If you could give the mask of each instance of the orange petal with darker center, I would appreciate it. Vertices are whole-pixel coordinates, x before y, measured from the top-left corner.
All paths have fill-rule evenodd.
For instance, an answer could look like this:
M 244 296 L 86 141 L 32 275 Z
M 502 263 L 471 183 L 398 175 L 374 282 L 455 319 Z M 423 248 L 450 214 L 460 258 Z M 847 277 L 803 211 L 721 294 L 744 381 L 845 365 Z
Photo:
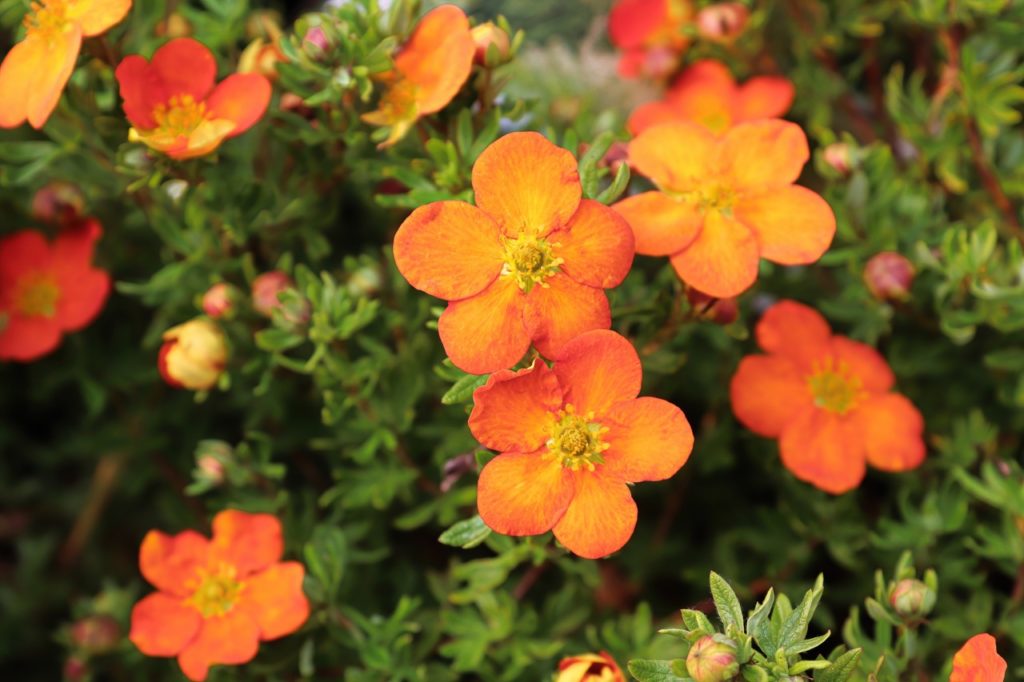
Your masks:
M 220 664 L 237 665 L 249 662 L 256 656 L 259 644 L 259 626 L 250 616 L 249 612 L 243 609 L 235 608 L 224 615 L 203 620 L 199 633 L 178 656 L 178 661 L 184 675 L 194 682 L 201 682 L 206 678 L 210 666 Z
M 779 442 L 780 453 L 783 464 L 799 479 L 813 485 L 826 492 L 838 495 L 856 488 L 863 479 L 866 467 L 861 438 L 845 419 L 831 412 L 816 407 L 805 410 L 783 429 Z
M 611 322 L 610 306 L 605 292 L 601 289 L 578 283 L 564 274 L 558 273 L 546 279 L 545 286 L 535 286 L 527 296 L 523 319 L 534 346 L 546 358 L 556 358 L 566 343 L 588 331 L 598 329 L 609 329 Z
M 953 669 L 948 682 L 1000 682 L 1004 680 L 1007 667 L 1007 662 L 997 653 L 996 640 L 991 634 L 983 633 L 970 638 L 953 657 Z
M 757 279 L 759 260 L 759 246 L 754 235 L 746 226 L 734 219 L 714 210 L 707 213 L 700 233 L 694 241 L 682 251 L 672 256 L 671 263 L 681 279 L 688 284 L 713 297 L 722 298 L 736 296 L 748 289 Z
M 887 362 L 877 350 L 866 344 L 841 336 L 834 336 L 831 340 L 831 346 L 833 358 L 840 368 L 844 368 L 859 379 L 865 389 L 874 392 L 888 391 L 895 384 L 895 377 Z
M 462 370 L 474 374 L 486 374 L 513 366 L 523 357 L 530 345 L 530 338 L 523 319 L 525 297 L 512 277 L 499 277 L 480 293 L 472 297 L 450 303 L 438 321 L 439 336 L 446 353 L 453 363 Z
M 616 477 L 625 482 L 656 481 L 670 478 L 686 463 L 692 451 L 694 440 L 692 430 L 682 410 L 667 401 L 651 397 L 642 397 L 613 405 L 600 422 L 609 429 L 602 439 L 611 446 L 604 454 L 604 464 L 599 466 L 599 475 Z
M 261 640 L 266 641 L 276 639 L 295 632 L 307 621 L 309 614 L 309 604 L 302 588 L 305 571 L 302 564 L 295 562 L 282 562 L 273 565 L 247 579 L 237 608 L 247 610 L 259 626 Z
M 815 362 L 822 360 L 830 354 L 831 330 L 826 320 L 814 309 L 792 300 L 784 300 L 775 304 L 765 312 L 756 326 L 755 331 L 758 344 L 764 351 L 790 358 L 804 374 L 809 374 Z
M 448 300 L 459 300 L 479 293 L 496 279 L 503 266 L 503 254 L 498 225 L 485 212 L 465 202 L 441 201 L 418 207 L 402 224 L 394 238 L 394 258 L 399 271 L 412 286 L 431 295 Z
M 410 38 L 395 59 L 395 68 L 406 79 L 416 85 L 416 109 L 419 114 L 429 114 L 440 110 L 452 100 L 469 77 L 476 47 L 470 31 L 469 22 L 462 10 L 453 5 L 443 5 L 427 13 L 419 22 Z
M 613 208 L 627 221 L 634 235 L 636 253 L 643 255 L 666 256 L 675 254 L 687 247 L 696 239 L 703 224 L 704 218 L 695 205 L 685 201 L 672 198 L 662 192 L 650 191 L 629 197 L 615 204 Z
M 7 128 L 16 127 L 27 121 L 34 128 L 39 129 L 44 125 L 59 102 L 63 90 L 74 69 L 81 45 L 81 28 L 76 24 L 70 29 L 62 32 L 58 39 L 51 40 L 38 34 L 31 33 L 8 52 L 0 66 L 0 127 Z
M 857 431 L 863 439 L 868 463 L 877 469 L 893 472 L 907 471 L 918 467 L 924 460 L 926 449 L 923 437 L 924 421 L 916 407 L 904 396 L 894 393 L 875 395 L 856 407 L 852 415 Z
M 194 588 L 193 582 L 198 568 L 207 566 L 209 543 L 207 539 L 195 531 L 187 530 L 173 536 L 168 535 L 160 531 L 153 530 L 146 534 L 141 545 L 139 559 L 141 572 L 148 582 L 159 590 L 177 596 L 182 597 L 190 595 Z
M 537 132 L 519 132 L 505 135 L 487 147 L 477 160 L 471 173 L 476 205 L 491 215 L 507 236 L 514 237 L 526 231 L 542 236 L 553 230 L 565 227 L 578 209 L 582 195 L 576 160 L 570 152 L 555 145 Z
M 805 373 L 785 357 L 778 356 L 752 355 L 743 358 L 731 381 L 730 392 L 732 409 L 738 420 L 751 431 L 765 437 L 778 438 L 785 427 L 814 404 Z
M 783 116 L 791 107 L 795 94 L 795 88 L 789 80 L 781 77 L 771 76 L 761 76 L 750 79 L 739 88 L 736 114 L 739 120 L 750 120 L 764 118 L 777 118 Z
M 679 192 L 694 191 L 706 185 L 708 176 L 715 174 L 718 142 L 714 135 L 701 125 L 684 121 L 678 121 L 654 126 L 645 130 L 628 144 L 629 163 L 639 172 L 653 181 L 659 188 Z
M 642 367 L 636 351 L 630 342 L 618 333 L 608 330 L 596 330 L 582 334 L 565 345 L 556 359 L 553 369 L 565 394 L 565 402 L 573 404 L 579 414 L 593 411 L 599 419 L 614 403 L 637 398 L 642 380 Z
M 737 190 L 758 190 L 768 187 L 777 187 L 791 184 L 796 181 L 809 157 L 809 148 L 806 136 L 801 128 L 793 123 L 776 119 L 739 123 L 728 131 L 723 139 L 718 158 L 723 174 L 730 178 Z
M 270 102 L 272 90 L 269 80 L 260 74 L 252 73 L 232 74 L 216 86 L 210 94 L 206 103 L 211 116 L 216 119 L 224 119 L 232 122 L 236 125 L 227 136 L 234 137 L 246 131 L 262 118 Z
M 549 531 L 562 516 L 574 496 L 574 482 L 572 474 L 556 458 L 544 458 L 547 448 L 529 454 L 517 453 L 500 454 L 485 465 L 478 482 L 477 503 L 480 515 L 485 524 L 496 532 L 514 536 L 535 535 Z
M 555 422 L 555 414 L 562 406 L 563 392 L 554 373 L 542 361 L 535 361 L 531 367 L 518 371 L 502 370 L 491 375 L 486 383 L 473 393 L 474 406 L 468 420 L 469 429 L 477 440 L 486 447 L 499 451 L 531 452 L 541 447 L 549 438 Z
M 555 537 L 568 549 L 580 557 L 592 559 L 602 558 L 622 548 L 632 535 L 637 519 L 637 508 L 627 485 L 615 477 L 601 475 L 600 471 L 594 472 L 581 471 L 576 473 L 576 492 L 567 510 L 554 527 Z
M 160 592 L 155 592 L 148 595 L 135 604 L 132 611 L 129 639 L 145 655 L 163 657 L 176 656 L 194 638 L 200 627 L 202 619 L 198 611 L 184 603 L 182 599 Z
M 276 517 L 270 514 L 252 514 L 236 510 L 226 510 L 217 514 L 213 520 L 213 537 L 210 547 L 213 556 L 236 567 L 240 579 L 251 573 L 261 570 L 278 561 L 283 553 L 283 541 L 281 523 Z
M 611 288 L 621 283 L 631 269 L 634 253 L 634 237 L 629 225 L 618 213 L 597 201 L 584 198 L 566 229 L 550 234 L 549 241 L 558 243 L 556 255 L 565 261 L 561 266 L 562 271 L 578 283 L 600 288 Z
M 809 189 L 795 185 L 775 188 L 761 193 L 742 197 L 734 209 L 737 218 L 757 235 L 762 257 L 784 265 L 808 264 L 817 261 L 830 245 L 836 230 L 836 219 L 831 207 L 823 198 Z

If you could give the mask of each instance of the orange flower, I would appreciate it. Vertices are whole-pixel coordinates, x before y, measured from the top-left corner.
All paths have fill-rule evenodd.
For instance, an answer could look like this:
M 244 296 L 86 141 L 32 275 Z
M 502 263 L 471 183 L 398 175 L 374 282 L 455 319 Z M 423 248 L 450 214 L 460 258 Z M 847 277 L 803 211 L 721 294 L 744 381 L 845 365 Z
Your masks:
M 194 681 L 205 680 L 210 665 L 247 663 L 256 655 L 260 641 L 269 641 L 295 632 L 308 618 L 310 608 L 302 589 L 305 568 L 298 562 L 281 562 L 283 547 L 281 524 L 275 516 L 227 510 L 214 517 L 212 541 L 190 529 L 172 537 L 154 529 L 145 536 L 140 551 L 140 570 L 148 582 L 158 589 L 134 605 L 129 638 L 146 656 L 176 657 L 185 676 Z
M 948 682 L 1003 682 L 1007 668 L 1007 663 L 997 652 L 995 638 L 989 634 L 982 633 L 970 638 L 956 654 L 953 659 L 953 669 Z
M 892 391 L 894 376 L 886 361 L 873 348 L 847 338 L 833 335 L 825 319 L 815 310 L 793 301 L 780 301 L 766 312 L 756 327 L 757 344 L 768 354 L 747 356 L 741 362 L 731 382 L 731 400 L 734 413 L 745 426 L 763 437 L 778 438 L 782 462 L 796 477 L 832 494 L 840 494 L 857 487 L 865 475 L 866 462 L 883 471 L 898 472 L 916 468 L 924 459 L 923 418 L 910 400 Z
M 722 63 L 712 60 L 703 60 L 694 63 L 679 76 L 662 100 L 641 105 L 630 115 L 627 128 L 635 135 L 656 124 L 674 121 L 688 121 L 702 125 L 713 133 L 721 134 L 737 123 L 756 119 L 781 117 L 790 109 L 795 93 L 792 83 L 783 77 L 763 76 L 751 78 L 741 86 L 737 84 L 728 70 Z
M 483 468 L 478 483 L 478 510 L 484 522 L 496 532 L 515 536 L 534 535 L 553 530 L 555 537 L 573 553 L 586 558 L 601 558 L 622 548 L 632 535 L 638 511 L 627 483 L 663 480 L 675 474 L 688 458 L 693 444 L 692 430 L 680 408 L 653 397 L 637 398 L 643 376 L 638 355 L 627 340 L 613 331 L 596 330 L 584 333 L 564 346 L 551 369 L 541 361 L 517 372 L 503 370 L 492 375 L 484 386 L 476 390 L 468 427 L 480 443 L 501 453 Z
M 583 199 L 575 158 L 537 133 L 512 133 L 497 140 L 480 155 L 471 172 L 477 206 L 457 201 L 435 202 L 418 208 L 403 222 L 394 240 L 394 255 L 398 269 L 415 288 L 451 302 L 439 320 L 439 336 L 451 361 L 466 372 L 482 374 L 513 366 L 532 344 L 546 357 L 553 357 L 565 343 L 584 331 L 610 327 L 610 309 L 603 289 L 618 285 L 630 270 L 633 254 L 632 235 L 627 224 L 612 210 L 596 201 Z
M 0 360 L 30 361 L 50 353 L 58 347 L 63 334 L 83 329 L 98 315 L 110 292 L 110 278 L 107 273 L 92 266 L 94 245 L 103 232 L 97 220 L 89 218 L 79 221 L 64 229 L 51 244 L 40 232 L 28 230 L 20 231 L 0 239 Z
M 568 657 L 561 660 L 558 665 L 558 672 L 555 682 L 627 682 L 624 674 L 615 661 L 607 652 L 602 651 L 596 654 L 589 653 Z
M 619 74 L 625 77 L 644 75 L 656 77 L 668 74 L 674 69 L 678 58 L 689 42 L 682 29 L 693 20 L 693 8 L 690 0 L 619 0 L 610 12 L 608 29 L 611 42 L 623 51 L 618 67 Z
M 426 14 L 417 25 L 408 41 L 395 56 L 394 69 L 383 76 L 387 86 L 376 111 L 364 114 L 361 119 L 373 125 L 390 127 L 389 135 L 381 146 L 390 146 L 402 138 L 413 124 L 422 116 L 440 111 L 452 100 L 469 77 L 476 50 L 476 44 L 470 30 L 468 19 L 461 9 L 453 5 L 442 5 Z
M 44 125 L 55 108 L 75 66 L 83 38 L 100 35 L 123 19 L 131 7 L 131 0 L 42 0 L 33 3 L 23 21 L 26 31 L 26 37 L 11 49 L 0 66 L 0 127 L 9 128 L 19 126 L 27 120 L 32 127 L 39 129 Z
M 149 61 L 136 54 L 123 59 L 116 71 L 125 113 L 132 126 L 128 136 L 131 141 L 143 143 L 176 159 L 185 159 L 205 155 L 215 150 L 225 139 L 239 135 L 252 127 L 263 115 L 271 98 L 271 85 L 264 76 L 253 73 L 231 75 L 215 87 L 216 63 L 210 49 L 190 38 L 177 38 L 161 46 Z
M 798 125 L 774 119 L 740 123 L 719 138 L 700 125 L 687 122 L 664 123 L 645 130 L 629 144 L 630 163 L 662 190 L 644 192 L 621 201 L 613 207 L 631 224 L 636 240 L 636 253 L 668 257 L 681 280 L 712 296 L 722 298 L 739 295 L 756 281 L 760 257 L 785 265 L 806 264 L 816 261 L 829 247 L 837 225 L 830 206 L 814 192 L 794 184 L 809 156 L 808 141 Z

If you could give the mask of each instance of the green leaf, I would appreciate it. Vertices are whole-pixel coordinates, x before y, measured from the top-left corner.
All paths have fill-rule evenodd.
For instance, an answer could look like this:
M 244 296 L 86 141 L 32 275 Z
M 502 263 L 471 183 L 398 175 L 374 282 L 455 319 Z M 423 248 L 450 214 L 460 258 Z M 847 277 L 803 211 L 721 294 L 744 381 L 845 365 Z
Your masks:
M 673 671 L 671 661 L 664 661 L 639 659 L 629 661 L 628 666 L 628 670 L 634 678 L 640 682 L 683 682 L 688 679 L 676 675 Z
M 814 675 L 814 682 L 845 682 L 851 678 L 858 668 L 858 664 L 862 654 L 862 649 L 857 648 L 847 652 L 834 661 L 829 667 L 816 671 Z
M 769 621 L 769 616 L 775 600 L 774 588 L 770 588 L 765 596 L 764 600 L 757 604 L 748 617 L 746 632 L 759 641 L 762 629 Z
M 825 634 L 812 638 L 801 641 L 786 647 L 786 652 L 788 656 L 805 652 L 815 648 L 826 641 L 829 637 L 832 631 L 827 631 Z
M 785 621 L 780 631 L 778 646 L 782 649 L 787 649 L 803 639 L 806 635 L 811 618 L 820 601 L 823 591 L 823 577 L 820 573 L 814 585 L 806 594 L 802 600 Z
M 628 185 L 631 176 L 628 164 L 620 163 L 611 184 L 596 197 L 596 200 L 607 205 L 612 203 L 620 197 Z
M 326 590 L 329 598 L 336 594 L 344 573 L 345 566 L 347 562 L 347 543 L 344 533 L 336 527 L 324 525 L 317 525 L 314 530 L 311 539 L 306 544 L 303 552 L 306 565 L 311 575 L 316 578 Z
M 725 628 L 732 626 L 743 632 L 744 628 L 744 620 L 742 608 L 735 593 L 726 580 L 712 570 L 710 574 L 710 587 L 713 600 L 719 617 Z
M 491 529 L 485 525 L 480 516 L 476 515 L 472 518 L 460 521 L 454 524 L 440 535 L 438 539 L 442 544 L 464 548 L 469 548 L 479 545 L 491 534 Z
M 475 375 L 467 374 L 456 381 L 448 391 L 442 396 L 441 401 L 443 405 L 451 405 L 469 401 L 476 389 L 484 385 L 489 377 L 489 375 Z

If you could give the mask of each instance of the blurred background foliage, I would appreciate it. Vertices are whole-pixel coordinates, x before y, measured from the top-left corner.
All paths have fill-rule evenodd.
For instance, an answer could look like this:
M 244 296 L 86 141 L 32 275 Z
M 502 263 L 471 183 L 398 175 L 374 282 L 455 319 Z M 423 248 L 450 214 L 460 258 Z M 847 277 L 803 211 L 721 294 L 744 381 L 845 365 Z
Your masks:
M 570 557 L 547 537 L 516 539 L 486 534 L 470 520 L 437 542 L 444 529 L 473 518 L 478 447 L 465 425 L 473 383 L 445 362 L 435 329 L 440 303 L 409 288 L 393 267 L 388 244 L 408 208 L 441 198 L 468 196 L 471 162 L 501 131 L 536 129 L 574 151 L 607 130 L 622 141 L 628 111 L 657 93 L 655 86 L 621 80 L 604 30 L 608 1 L 473 0 L 463 4 L 477 22 L 503 17 L 526 37 L 512 63 L 476 72 L 455 102 L 389 151 L 377 151 L 375 130 L 358 120 L 377 96 L 373 79 L 421 11 L 413 1 L 395 0 L 386 11 L 365 0 L 309 15 L 315 7 L 229 0 L 146 0 L 101 41 L 91 41 L 61 105 L 45 129 L 0 132 L 0 212 L 4 234 L 40 222 L 29 215 L 32 193 L 50 181 L 73 183 L 106 228 L 97 258 L 118 283 L 101 318 L 44 360 L 0 366 L 0 678 L 56 680 L 71 659 L 96 680 L 180 679 L 173 662 L 144 658 L 120 635 L 99 647 L 76 636 L 72 624 L 90 615 L 109 616 L 122 636 L 132 602 L 147 590 L 136 567 L 138 544 L 148 529 L 205 529 L 211 514 L 227 506 L 278 513 L 285 522 L 288 554 L 305 562 L 314 614 L 301 632 L 268 646 L 249 667 L 213 669 L 210 680 L 346 679 L 350 681 L 543 680 L 562 655 L 605 648 L 620 661 L 679 657 L 678 644 L 655 631 L 678 626 L 680 607 L 710 612 L 708 571 L 725 575 L 747 606 L 774 588 L 801 595 L 822 572 L 826 588 L 811 627 L 833 635 L 812 657 L 842 643 L 865 650 L 855 679 L 944 680 L 952 653 L 973 633 L 993 632 L 1014 678 L 1024 672 L 1024 232 L 1024 131 L 1021 125 L 1024 4 L 1002 0 L 784 0 L 756 3 L 745 35 L 732 46 L 696 41 L 685 59 L 722 58 L 739 78 L 776 71 L 794 80 L 797 96 L 790 118 L 804 125 L 815 151 L 801 182 L 823 193 L 837 213 L 840 228 L 832 248 L 815 266 L 784 269 L 767 264 L 731 322 L 700 315 L 663 259 L 639 257 L 627 281 L 611 294 L 615 327 L 633 340 L 645 364 L 644 392 L 679 403 L 696 430 L 696 452 L 674 480 L 638 487 L 639 527 L 624 551 L 600 563 Z M 760 312 L 783 296 L 815 305 L 843 333 L 878 346 L 926 420 L 929 456 L 921 469 L 898 476 L 871 472 L 858 491 L 835 498 L 797 481 L 780 465 L 776 445 L 741 429 L 730 412 L 727 386 Z M 274 9 L 298 21 L 286 34 L 273 109 L 253 131 L 225 145 L 216 158 L 173 163 L 129 145 L 111 68 L 117 55 L 150 52 L 184 25 L 216 52 L 224 74 L 260 31 L 255 9 Z M 197 396 L 162 384 L 154 362 L 163 330 L 197 315 L 205 289 L 224 280 L 245 291 L 258 273 L 286 270 L 311 308 L 309 323 L 261 318 L 244 306 L 225 326 L 233 351 L 221 390 Z M 923 622 L 908 625 L 888 612 L 873 574 L 890 570 L 907 550 L 901 569 L 937 570 L 936 608 Z M 918 273 L 906 300 L 879 300 L 862 279 L 867 259 L 885 249 L 911 259 Z M 28 2 L 0 0 L 0 24 L 12 37 Z M 311 25 L 325 29 L 329 47 L 316 52 L 301 40 Z M 822 149 L 840 141 L 848 153 L 846 166 L 828 163 Z M 589 168 L 597 187 L 608 187 L 612 172 L 602 165 Z M 213 454 L 224 466 L 214 477 L 196 463 Z

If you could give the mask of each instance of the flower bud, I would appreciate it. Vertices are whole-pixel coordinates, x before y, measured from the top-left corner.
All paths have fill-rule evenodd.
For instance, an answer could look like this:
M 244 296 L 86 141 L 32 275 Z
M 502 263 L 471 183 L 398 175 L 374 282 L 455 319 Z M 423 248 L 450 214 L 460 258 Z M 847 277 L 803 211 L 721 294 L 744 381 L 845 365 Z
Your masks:
M 894 585 L 889 594 L 889 603 L 900 617 L 911 619 L 920 618 L 928 614 L 934 605 L 936 594 L 923 582 L 916 579 L 904 579 L 899 581 Z
M 836 142 L 826 146 L 823 152 L 823 156 L 825 163 L 838 173 L 845 176 L 850 173 L 853 167 L 853 151 L 848 143 L 842 142 Z
M 237 69 L 238 73 L 257 73 L 272 81 L 276 79 L 277 75 L 276 64 L 286 59 L 274 41 L 267 41 L 261 38 L 256 38 L 245 48 L 239 58 Z
M 603 651 L 596 654 L 590 653 L 568 657 L 559 662 L 556 682 L 626 682 L 624 674 L 615 661 L 608 653 Z
M 88 678 L 89 671 L 86 661 L 77 656 L 73 656 L 67 659 L 63 667 L 63 679 L 67 682 L 81 682 Z
M 91 654 L 99 654 L 109 652 L 117 645 L 121 638 L 121 629 L 117 621 L 110 615 L 101 614 L 86 617 L 77 621 L 71 626 L 70 637 L 75 646 Z
M 653 47 L 645 51 L 640 68 L 641 75 L 654 80 L 665 79 L 675 72 L 679 64 L 679 55 L 677 50 L 667 47 Z
M 163 335 L 164 343 L 160 350 L 158 361 L 158 367 L 161 375 L 169 385 L 192 390 L 206 390 L 214 387 L 222 374 L 227 360 L 227 344 L 225 336 L 217 324 L 207 318 L 197 318 L 172 328 Z
M 329 49 L 330 45 L 327 35 L 321 26 L 313 26 L 307 30 L 303 38 L 303 44 L 313 47 L 311 49 L 321 52 L 325 52 Z
M 69 183 L 57 181 L 49 183 L 37 191 L 33 198 L 31 208 L 31 216 L 37 220 L 49 223 L 64 224 L 77 220 L 83 213 L 85 205 L 84 197 L 78 187 Z
M 234 310 L 236 294 L 234 289 L 231 285 L 221 282 L 211 286 L 203 296 L 202 301 L 202 308 L 205 314 L 214 319 L 218 319 L 230 315 Z
M 686 660 L 686 666 L 689 676 L 697 682 L 724 682 L 735 677 L 739 671 L 739 665 L 736 659 L 736 644 L 728 638 L 721 635 L 705 635 L 696 641 L 691 647 Z
M 696 22 L 699 35 L 705 39 L 715 42 L 730 42 L 736 39 L 745 29 L 749 16 L 749 10 L 742 4 L 738 2 L 727 2 L 708 6 L 698 12 Z
M 216 486 L 224 482 L 226 475 L 226 468 L 233 460 L 233 449 L 229 444 L 222 441 L 212 439 L 200 441 L 195 451 L 196 467 L 194 474 L 196 478 Z
M 913 264 L 904 256 L 895 252 L 881 252 L 870 258 L 865 267 L 863 275 L 866 286 L 874 297 L 880 300 L 895 300 L 902 301 L 908 299 L 915 272 Z
M 258 276 L 252 281 L 251 291 L 253 306 L 258 313 L 266 317 L 271 317 L 274 310 L 279 308 L 281 304 L 278 297 L 280 293 L 294 286 L 294 282 L 286 273 L 279 271 L 271 271 Z
M 472 28 L 471 34 L 476 46 L 474 57 L 474 62 L 480 65 L 485 65 L 489 50 L 492 45 L 496 48 L 499 63 L 504 62 L 510 54 L 511 46 L 508 34 L 492 22 L 488 21 Z
M 686 290 L 687 298 L 698 318 L 722 325 L 729 325 L 737 319 L 739 310 L 736 298 L 717 299 L 691 287 Z
M 157 23 L 154 32 L 158 37 L 175 38 L 186 37 L 192 35 L 193 29 L 192 25 L 184 16 L 177 12 L 172 12 L 166 19 Z

